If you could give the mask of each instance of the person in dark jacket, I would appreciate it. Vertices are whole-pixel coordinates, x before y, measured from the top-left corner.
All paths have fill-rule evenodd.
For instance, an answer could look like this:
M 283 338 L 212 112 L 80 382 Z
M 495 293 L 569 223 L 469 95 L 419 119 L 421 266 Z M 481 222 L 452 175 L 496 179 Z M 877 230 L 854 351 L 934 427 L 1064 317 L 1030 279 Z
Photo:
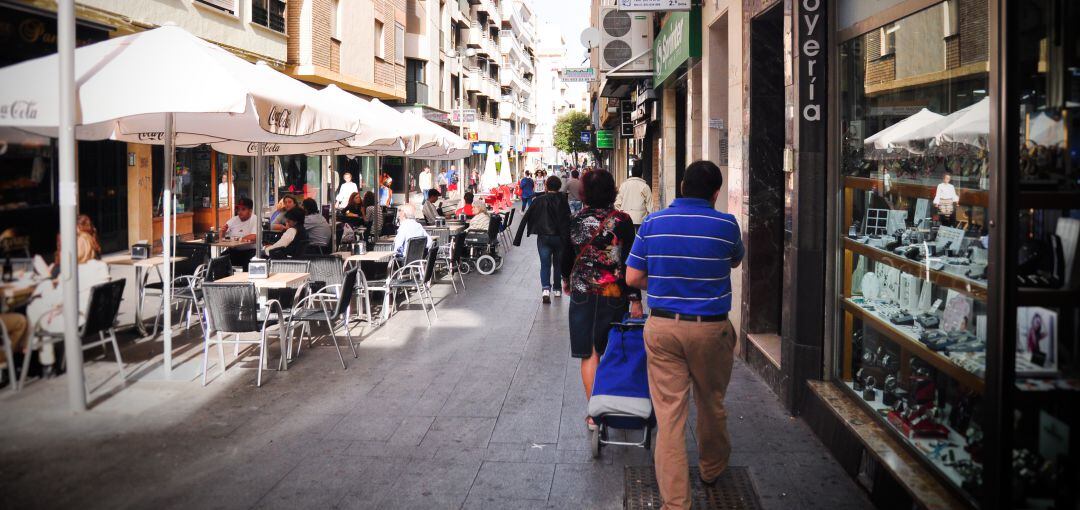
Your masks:
M 546 192 L 535 197 L 526 211 L 519 225 L 513 244 L 518 246 L 527 227 L 529 235 L 537 235 L 537 246 L 540 259 L 540 277 L 542 288 L 542 300 L 545 304 L 550 302 L 552 290 L 557 298 L 561 295 L 561 275 L 559 269 L 559 262 L 569 235 L 570 209 L 565 194 L 559 193 L 562 181 L 553 174 L 545 182 Z M 552 272 L 554 272 L 554 288 L 551 281 Z

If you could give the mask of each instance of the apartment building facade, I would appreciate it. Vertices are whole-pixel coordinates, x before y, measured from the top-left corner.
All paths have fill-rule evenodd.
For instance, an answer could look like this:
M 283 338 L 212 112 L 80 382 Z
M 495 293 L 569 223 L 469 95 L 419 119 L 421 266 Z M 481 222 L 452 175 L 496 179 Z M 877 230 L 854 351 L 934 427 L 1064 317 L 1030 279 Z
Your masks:
M 363 97 L 395 101 L 406 99 L 404 46 L 405 4 L 403 0 L 165 0 L 81 0 L 76 3 L 79 45 L 147 30 L 171 22 L 250 61 L 262 61 L 317 88 L 332 84 Z M 120 251 L 139 240 L 160 239 L 164 154 L 161 147 L 104 141 L 79 143 L 80 210 L 96 223 L 105 251 Z M 177 234 L 190 237 L 219 226 L 230 217 L 237 198 L 250 196 L 254 157 L 221 154 L 205 146 L 177 149 L 176 190 Z M 57 223 L 56 170 L 50 139 L 6 140 L 8 149 L 0 158 L 11 171 L 2 176 L 5 203 L 16 204 L 0 212 L 0 224 L 19 224 L 15 217 L 33 219 L 25 229 L 35 253 L 53 253 Z M 0 1 L 0 29 L 6 65 L 55 52 L 56 2 L 48 0 Z M 321 192 L 330 178 L 328 157 L 270 157 L 267 174 L 276 177 L 270 200 L 284 191 L 299 194 L 327 203 Z M 339 167 L 350 170 L 370 187 L 374 182 L 376 171 L 374 158 L 341 159 Z M 189 78 L 202 72 L 198 69 L 176 69 Z M 214 76 L 197 76 L 212 81 Z

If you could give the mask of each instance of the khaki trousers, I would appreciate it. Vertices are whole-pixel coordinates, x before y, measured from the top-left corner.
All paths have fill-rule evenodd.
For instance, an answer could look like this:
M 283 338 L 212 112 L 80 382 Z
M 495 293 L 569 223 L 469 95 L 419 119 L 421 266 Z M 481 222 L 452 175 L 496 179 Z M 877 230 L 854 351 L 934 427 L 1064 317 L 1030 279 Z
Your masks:
M 702 477 L 708 480 L 718 477 L 727 467 L 731 451 L 730 440 L 726 425 L 726 412 L 723 403 L 732 370 L 736 335 L 730 322 L 706 322 L 650 317 L 645 325 L 644 334 L 648 363 L 649 385 L 658 425 L 654 457 L 657 480 L 664 503 L 663 508 L 669 510 L 691 508 L 689 470 L 685 445 L 685 429 L 689 411 L 689 394 L 692 385 L 697 409 L 696 430 L 700 455 L 699 467 Z
M 5 328 L 12 345 L 12 353 L 18 353 L 22 349 L 28 327 L 28 323 L 26 317 L 20 314 L 10 313 L 4 313 L 0 315 L 0 322 L 2 322 Z M 3 363 L 14 360 L 6 360 L 6 356 L 2 349 L 0 349 L 0 363 Z

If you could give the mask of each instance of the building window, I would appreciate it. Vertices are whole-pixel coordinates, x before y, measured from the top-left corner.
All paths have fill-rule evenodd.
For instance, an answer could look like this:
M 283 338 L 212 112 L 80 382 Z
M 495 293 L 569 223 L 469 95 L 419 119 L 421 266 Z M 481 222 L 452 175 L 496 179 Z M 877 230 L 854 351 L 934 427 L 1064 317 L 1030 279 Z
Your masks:
M 896 44 L 896 33 L 900 26 L 896 23 L 892 23 L 880 28 L 880 40 L 881 44 L 880 55 L 883 56 L 891 55 L 895 54 Z
M 400 24 L 395 24 L 395 58 L 394 62 L 399 65 L 405 65 L 405 27 Z
M 283 0 L 252 0 L 252 22 L 278 32 L 285 33 L 286 28 L 285 21 L 285 12 L 286 2 Z
M 426 82 L 426 62 L 421 60 L 411 59 L 406 59 L 406 79 L 407 103 L 414 104 L 429 104 L 428 89 Z
M 236 14 L 235 0 L 195 0 L 202 4 L 211 6 L 222 11 L 232 15 Z
M 958 0 L 948 0 L 942 4 L 943 8 L 944 22 L 944 37 L 950 37 L 958 34 L 959 30 L 958 11 Z
M 384 22 L 375 19 L 374 36 L 374 53 L 376 58 L 383 59 L 385 60 L 385 49 L 384 26 Z
M 341 32 L 340 21 L 341 17 L 339 0 L 331 0 L 329 12 L 330 14 L 329 26 L 330 26 L 331 37 L 340 41 L 341 39 Z

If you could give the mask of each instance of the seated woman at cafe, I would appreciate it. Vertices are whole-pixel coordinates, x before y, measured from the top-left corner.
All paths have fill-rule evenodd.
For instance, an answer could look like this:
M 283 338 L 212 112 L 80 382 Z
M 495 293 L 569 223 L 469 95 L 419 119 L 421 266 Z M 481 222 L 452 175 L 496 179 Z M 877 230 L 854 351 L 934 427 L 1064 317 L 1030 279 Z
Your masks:
M 382 223 L 382 214 L 376 214 L 376 198 L 374 193 L 369 191 L 364 194 L 363 201 L 363 216 L 364 224 L 370 231 L 378 227 L 381 229 Z
M 465 192 L 463 199 L 463 205 L 456 211 L 455 215 L 460 217 L 463 213 L 467 218 L 471 218 L 475 215 L 474 204 L 474 194 L 471 192 Z
M 362 218 L 364 215 L 364 203 L 363 196 L 358 192 L 352 192 L 348 198 L 345 206 L 341 209 L 341 213 L 348 218 Z M 368 194 L 372 194 L 370 191 Z
M 475 214 L 469 221 L 467 230 L 470 232 L 488 232 L 490 226 L 491 216 L 486 204 L 482 201 L 473 205 L 473 210 Z
M 277 242 L 266 247 L 266 251 L 271 259 L 279 259 L 289 257 L 294 257 L 303 255 L 303 249 L 307 243 L 302 241 L 308 241 L 306 230 L 304 227 L 305 215 L 303 211 L 298 208 L 289 209 L 285 214 L 285 230 Z
M 276 231 L 283 231 L 287 228 L 285 224 L 286 219 L 285 214 L 288 211 L 297 208 L 298 204 L 296 198 L 292 195 L 287 194 L 281 197 L 277 203 L 275 211 L 271 214 L 270 221 L 270 229 Z
M 62 289 L 59 279 L 53 279 L 40 283 L 35 290 L 34 299 L 27 305 L 27 318 L 32 331 L 42 331 L 52 333 L 62 333 L 64 329 L 63 319 L 64 315 Z M 80 239 L 77 245 L 77 268 L 79 291 L 79 320 L 80 326 L 85 320 L 85 316 L 89 303 L 90 291 L 93 286 L 110 281 L 109 268 L 105 263 L 97 259 L 93 244 L 87 239 Z M 46 375 L 55 375 L 60 371 L 53 368 L 56 363 L 55 349 L 51 343 L 42 347 L 39 354 L 39 360 L 45 370 Z
M 303 208 L 306 214 L 303 225 L 311 246 L 316 246 L 322 248 L 328 248 L 330 244 L 331 232 L 330 226 L 322 215 L 315 200 L 307 197 L 303 202 Z

